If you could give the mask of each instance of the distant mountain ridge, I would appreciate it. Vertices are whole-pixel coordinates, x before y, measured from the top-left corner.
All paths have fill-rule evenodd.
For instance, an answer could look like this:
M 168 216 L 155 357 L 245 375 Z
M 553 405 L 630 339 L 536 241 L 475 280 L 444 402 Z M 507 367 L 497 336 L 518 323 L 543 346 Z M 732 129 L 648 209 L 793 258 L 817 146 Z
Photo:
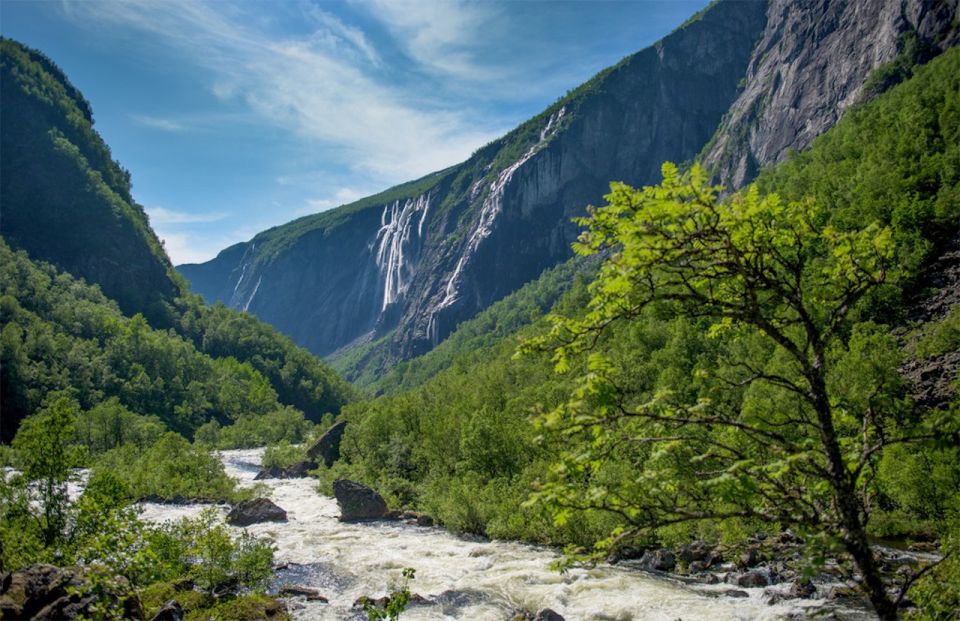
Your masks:
M 592 203 L 600 203 L 612 179 L 638 185 L 657 182 L 662 161 L 689 162 L 699 157 L 733 188 L 749 181 L 760 166 L 780 160 L 790 149 L 801 149 L 837 121 L 846 107 L 857 100 L 870 74 L 903 53 L 905 33 L 913 33 L 931 56 L 957 41 L 956 3 L 924 0 L 878 0 L 800 3 L 772 0 L 768 2 L 717 1 L 661 41 L 606 70 L 513 131 L 476 152 L 466 162 L 346 206 L 271 229 L 226 250 L 209 263 L 178 267 L 204 297 L 256 314 L 320 356 L 340 353 L 376 340 L 383 351 L 369 358 L 384 368 L 431 350 L 462 322 L 571 255 L 570 244 L 579 233 L 570 220 Z

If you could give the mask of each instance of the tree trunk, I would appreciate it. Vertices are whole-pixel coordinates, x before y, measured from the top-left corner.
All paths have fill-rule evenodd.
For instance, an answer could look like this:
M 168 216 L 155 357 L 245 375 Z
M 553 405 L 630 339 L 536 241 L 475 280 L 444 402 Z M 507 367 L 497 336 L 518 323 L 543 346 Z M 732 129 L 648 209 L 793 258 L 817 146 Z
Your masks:
M 843 460 L 832 418 L 832 412 L 821 365 L 815 363 L 809 379 L 814 397 L 814 405 L 820 430 L 821 440 L 827 459 L 827 469 L 841 525 L 844 546 L 853 559 L 862 576 L 861 581 L 872 606 L 881 620 L 898 619 L 898 608 L 887 592 L 868 542 L 854 483 Z

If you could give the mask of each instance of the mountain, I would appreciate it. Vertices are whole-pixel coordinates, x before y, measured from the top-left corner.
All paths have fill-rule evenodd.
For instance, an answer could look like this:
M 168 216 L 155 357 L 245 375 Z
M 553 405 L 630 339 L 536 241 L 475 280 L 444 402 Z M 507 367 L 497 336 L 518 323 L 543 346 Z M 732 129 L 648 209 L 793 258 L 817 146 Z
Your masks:
M 720 3 L 656 45 L 608 69 L 499 140 L 480 149 L 464 163 L 332 211 L 300 219 L 257 235 L 250 242 L 229 248 L 211 262 L 179 268 L 203 297 L 253 312 L 317 354 L 327 355 L 348 345 L 380 338 L 395 330 L 390 343 L 394 358 L 406 358 L 427 351 L 446 337 L 462 321 L 540 274 L 544 269 L 567 259 L 578 229 L 569 221 L 605 193 L 611 178 L 640 184 L 654 180 L 664 159 L 688 160 L 699 152 L 738 93 L 738 84 L 766 20 L 761 3 Z
M 0 41 L 0 116 L 3 122 L 0 179 L 0 253 L 5 271 L 0 276 L 0 338 L 2 345 L 0 408 L 0 442 L 11 439 L 21 419 L 37 410 L 51 392 L 70 389 L 87 409 L 112 396 L 136 413 L 157 414 L 170 427 L 187 434 L 207 420 L 232 421 L 242 411 L 251 414 L 275 411 L 289 405 L 314 422 L 337 412 L 354 394 L 352 387 L 330 367 L 254 316 L 219 306 L 206 306 L 174 269 L 141 207 L 131 198 L 130 173 L 113 160 L 108 146 L 94 129 L 91 106 L 57 66 L 43 54 L 6 38 Z M 126 343 L 121 337 L 126 331 L 136 332 L 137 344 Z M 257 393 L 256 399 L 235 396 Z
M 43 55 L 9 39 L 0 39 L 0 114 L 4 123 L 0 141 L 0 204 L 2 208 L 0 232 L 10 244 L 29 253 L 33 259 L 47 261 L 76 276 L 94 282 L 128 314 L 142 312 L 154 323 L 169 324 L 172 320 L 170 302 L 181 293 L 182 280 L 174 270 L 143 209 L 131 196 L 130 174 L 112 159 L 111 151 L 93 127 L 93 115 L 89 103 L 53 62 Z
M 834 125 L 849 107 L 872 96 L 909 75 L 909 67 L 926 61 L 957 43 L 960 33 L 956 22 L 957 0 L 865 0 L 822 2 L 796 2 L 789 0 L 770 0 L 767 28 L 756 46 L 744 78 L 745 87 L 728 111 L 714 139 L 705 149 L 703 161 L 728 187 L 740 187 L 751 180 L 760 168 L 782 161 L 789 152 L 806 150 L 816 137 Z
M 956 41 L 956 4 L 915 0 L 799 3 L 776 0 L 765 2 L 716 2 L 654 45 L 604 71 L 510 133 L 477 151 L 467 162 L 343 207 L 271 229 L 228 249 L 208 263 L 178 267 L 203 297 L 254 313 L 318 355 L 338 355 L 377 343 L 361 364 L 376 364 L 380 370 L 433 349 L 462 322 L 568 257 L 579 229 L 570 222 L 589 204 L 600 202 L 612 179 L 638 186 L 657 181 L 662 161 L 690 162 L 702 154 L 705 162 L 736 188 L 752 178 L 758 163 L 776 160 L 791 149 L 802 148 L 836 121 L 876 71 L 902 60 L 910 41 L 920 44 L 925 58 Z M 855 29 L 837 28 L 842 20 L 857 18 Z

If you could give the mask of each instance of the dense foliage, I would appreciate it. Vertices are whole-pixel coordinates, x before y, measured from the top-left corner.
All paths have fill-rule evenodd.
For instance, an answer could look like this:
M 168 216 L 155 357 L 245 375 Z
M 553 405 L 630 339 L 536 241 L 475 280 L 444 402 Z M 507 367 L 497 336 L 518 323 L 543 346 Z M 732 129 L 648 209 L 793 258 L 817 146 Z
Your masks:
M 142 485 L 140 475 L 182 480 L 184 472 L 201 485 L 206 478 L 229 485 L 219 461 L 203 452 L 193 451 L 182 437 L 169 433 L 142 455 L 151 465 L 139 464 L 133 469 L 96 467 L 79 498 L 71 499 L 69 484 L 77 482 L 74 469 L 83 454 L 76 433 L 80 411 L 76 401 L 60 394 L 41 411 L 27 419 L 13 446 L 22 472 L 5 472 L 0 482 L 0 561 L 6 570 L 14 571 L 36 562 L 83 566 L 85 591 L 98 597 L 94 608 L 97 618 L 120 618 L 124 613 L 121 600 L 133 592 L 170 592 L 170 583 L 188 580 L 197 587 L 191 594 L 180 588 L 180 598 L 188 597 L 187 607 L 197 611 L 224 606 L 252 606 L 244 597 L 214 598 L 214 594 L 236 593 L 237 588 L 263 589 L 272 572 L 273 549 L 269 542 L 244 534 L 234 539 L 214 508 L 195 518 L 153 527 L 141 521 L 127 499 L 138 494 L 130 486 Z M 149 615 L 166 601 L 145 598 Z
M 717 509 L 755 500 L 763 507 L 764 479 L 775 487 L 781 479 L 805 489 L 801 502 L 830 503 L 830 485 L 805 487 L 805 460 L 816 459 L 817 446 L 797 436 L 797 460 L 749 437 L 749 430 L 716 428 L 697 433 L 697 442 L 714 442 L 745 453 L 744 468 L 707 485 L 695 477 L 696 461 L 684 438 L 661 447 L 631 441 L 633 418 L 602 418 L 614 394 L 626 389 L 633 405 L 710 403 L 748 421 L 768 420 L 770 415 L 799 416 L 794 361 L 757 326 L 719 329 L 715 318 L 686 315 L 671 303 L 659 303 L 631 314 L 616 301 L 627 284 L 613 282 L 608 303 L 631 318 L 608 326 L 587 349 L 604 356 L 570 355 L 567 374 L 553 374 L 545 357 L 513 358 L 513 339 L 485 345 L 413 390 L 345 408 L 349 424 L 342 445 L 343 459 L 321 478 L 350 475 L 372 483 L 398 503 L 428 511 L 449 527 L 496 536 L 574 544 L 602 550 L 628 543 L 627 531 L 637 499 L 684 511 L 692 498 L 677 498 L 680 489 Z M 860 274 L 869 287 L 852 287 L 850 304 L 834 317 L 822 314 L 834 302 L 815 292 L 809 301 L 817 322 L 831 322 L 826 381 L 836 400 L 830 403 L 844 461 L 863 452 L 863 413 L 877 411 L 886 421 L 883 439 L 946 435 L 956 428 L 958 406 L 935 412 L 916 409 L 897 371 L 904 358 L 955 350 L 955 314 L 924 330 L 916 345 L 906 349 L 890 335 L 908 318 L 910 305 L 918 302 L 925 262 L 957 234 L 960 179 L 960 51 L 955 50 L 917 70 L 914 77 L 873 102 L 853 110 L 810 149 L 760 176 L 757 193 L 745 195 L 750 214 L 776 227 L 775 213 L 803 230 L 803 248 L 792 249 L 778 233 L 772 237 L 783 250 L 812 253 L 811 275 L 818 264 L 833 269 L 823 296 L 847 295 L 835 287 L 855 282 L 862 264 L 838 266 L 862 254 L 886 259 Z M 869 532 L 904 537 L 945 537 L 960 520 L 960 463 L 955 446 L 930 439 L 902 451 L 895 446 L 871 451 L 878 427 L 871 420 L 859 494 L 869 503 Z M 776 531 L 784 521 L 732 512 L 727 519 L 686 520 L 631 534 L 642 541 L 677 542 L 696 536 L 735 542 L 756 531 Z M 553 312 L 579 320 L 596 291 L 576 287 Z M 951 560 L 914 587 L 937 606 L 931 575 L 955 576 Z M 751 370 L 788 382 L 742 382 Z M 798 337 L 788 314 L 776 315 L 790 341 Z M 519 332 L 527 338 L 544 334 L 549 327 L 542 321 Z M 758 305 L 776 304 L 782 291 L 758 296 Z M 523 505 L 533 487 L 545 502 Z M 829 537 L 810 536 L 810 542 L 829 547 Z M 670 190 L 660 189 L 653 200 L 667 200 Z M 529 422 L 539 415 L 543 425 L 535 431 Z M 782 200 L 760 198 L 776 190 Z M 633 190 L 621 189 L 628 204 Z M 707 459 L 719 458 L 719 447 Z
M 142 208 L 131 197 L 130 174 L 112 159 L 110 149 L 94 129 L 90 105 L 49 58 L 10 39 L 1 39 L 0 44 L 0 111 L 4 120 L 0 152 L 3 164 L 0 200 L 3 205 L 3 233 L 8 242 L 79 277 L 100 283 L 106 293 L 128 314 L 143 313 L 154 323 L 166 327 L 172 319 L 170 304 L 183 286 L 183 280 L 175 273 Z

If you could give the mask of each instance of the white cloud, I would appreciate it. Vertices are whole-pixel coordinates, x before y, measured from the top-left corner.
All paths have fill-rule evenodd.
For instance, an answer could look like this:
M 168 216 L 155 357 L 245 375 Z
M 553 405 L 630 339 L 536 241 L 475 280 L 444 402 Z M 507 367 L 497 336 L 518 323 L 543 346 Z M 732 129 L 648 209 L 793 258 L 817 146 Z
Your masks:
M 419 2 L 412 0 L 366 0 L 357 5 L 368 9 L 371 16 L 379 20 L 390 29 L 409 55 L 425 67 L 435 72 L 473 81 L 490 79 L 498 73 L 478 59 L 478 42 L 492 37 L 503 25 L 493 3 L 483 4 L 461 0 L 452 0 L 432 2 Z
M 134 121 L 142 125 L 164 131 L 173 132 L 178 132 L 183 131 L 187 128 L 181 123 L 171 119 L 156 117 L 145 115 L 135 115 L 129 115 Z
M 70 5 L 69 15 L 93 22 L 151 34 L 180 53 L 185 62 L 197 63 L 211 73 L 210 89 L 222 98 L 239 98 L 270 123 L 290 129 L 303 139 L 341 150 L 341 157 L 353 170 L 373 176 L 388 184 L 416 177 L 466 159 L 474 149 L 501 134 L 504 128 L 478 128 L 475 118 L 451 102 L 427 109 L 424 103 L 433 95 L 395 87 L 370 74 L 355 60 L 358 53 L 371 63 L 379 62 L 379 56 L 362 32 L 319 10 L 311 14 L 317 29 L 309 36 L 278 36 L 256 27 L 260 22 L 244 12 L 265 5 L 253 4 L 204 3 L 181 0 L 170 2 L 144 3 L 122 2 L 78 2 Z M 445 54 L 447 59 L 436 59 L 435 66 L 468 63 L 451 48 L 452 39 L 441 32 L 444 25 L 463 33 L 471 18 L 458 18 L 455 11 L 437 9 L 438 28 L 423 28 L 426 14 L 411 15 L 403 28 L 417 29 L 413 48 L 418 59 L 426 60 L 432 53 Z
M 148 207 L 146 210 L 152 226 L 156 226 L 186 224 L 209 223 L 219 221 L 227 217 L 227 214 L 218 212 L 214 213 L 197 213 L 176 211 L 158 207 Z
M 346 204 L 347 204 L 374 193 L 370 191 L 357 190 L 347 187 L 341 187 L 332 196 L 321 198 L 306 199 L 306 207 L 297 214 L 304 215 L 323 211 Z

